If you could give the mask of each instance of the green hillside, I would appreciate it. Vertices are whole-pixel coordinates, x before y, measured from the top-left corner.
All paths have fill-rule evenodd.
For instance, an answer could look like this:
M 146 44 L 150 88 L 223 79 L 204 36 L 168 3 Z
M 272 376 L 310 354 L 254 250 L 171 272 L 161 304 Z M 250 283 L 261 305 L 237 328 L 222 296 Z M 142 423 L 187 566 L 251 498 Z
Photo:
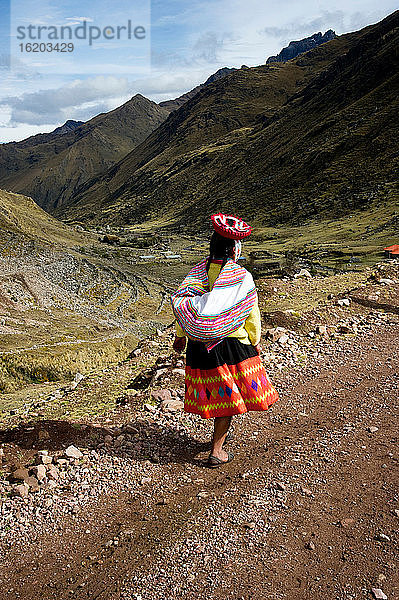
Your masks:
M 73 379 L 77 372 L 86 373 L 98 367 L 117 362 L 127 356 L 135 346 L 138 340 L 172 317 L 163 307 L 165 285 L 147 278 L 145 274 L 136 275 L 130 267 L 139 250 L 128 247 L 122 255 L 118 248 L 106 247 L 98 241 L 98 234 L 75 230 L 58 221 L 35 204 L 31 198 L 22 195 L 0 190 L 0 393 L 17 389 L 31 383 Z
M 59 244 L 68 247 L 73 247 L 83 243 L 84 237 L 73 229 L 65 225 L 48 214 L 33 201 L 32 198 L 19 194 L 0 190 L 0 242 L 5 243 L 13 239 L 23 239 L 28 243 L 31 241 L 40 244 Z

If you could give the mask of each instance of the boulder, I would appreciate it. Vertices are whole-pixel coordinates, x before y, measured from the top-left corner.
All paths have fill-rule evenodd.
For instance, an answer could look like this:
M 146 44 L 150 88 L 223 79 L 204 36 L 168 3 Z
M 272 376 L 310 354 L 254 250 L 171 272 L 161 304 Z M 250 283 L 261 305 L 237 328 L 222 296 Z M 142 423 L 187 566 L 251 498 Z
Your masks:
M 371 427 L 368 427 L 368 431 L 371 433 L 376 433 L 378 431 L 378 427 L 373 426 L 369 426 Z
M 371 590 L 373 594 L 373 597 L 377 600 L 388 600 L 388 598 L 386 594 L 380 589 L 378 588 L 372 588 Z
M 29 476 L 25 481 L 24 483 L 28 485 L 30 489 L 30 491 L 34 491 L 34 492 L 39 490 L 39 483 L 36 477 L 32 476 Z
M 181 368 L 173 368 L 172 371 L 173 374 L 177 374 L 183 376 L 184 378 L 185 374 L 185 369 Z
M 49 440 L 50 439 L 50 435 L 48 431 L 45 429 L 40 429 L 38 433 L 38 439 L 41 441 L 45 440 Z
M 175 399 L 172 399 L 168 400 L 164 400 L 161 404 L 161 410 L 164 412 L 169 412 L 173 413 L 183 409 L 184 405 L 184 403 L 179 400 Z
M 286 334 L 286 329 L 285 329 L 281 327 L 275 327 L 277 328 L 272 328 L 266 329 L 265 333 L 265 337 L 273 342 L 275 342 L 279 340 L 282 336 Z
M 36 477 L 38 481 L 42 481 L 46 476 L 46 467 L 42 463 L 31 468 L 31 473 Z
M 316 333 L 322 335 L 326 335 L 327 333 L 327 326 L 325 325 L 317 325 L 316 328 Z
M 79 449 L 72 445 L 71 445 L 65 450 L 65 454 L 68 458 L 72 458 L 77 459 L 82 458 L 83 454 L 82 453 Z
M 58 468 L 54 465 L 49 465 L 51 466 L 47 469 L 46 474 L 49 480 L 58 480 L 59 476 L 59 472 Z
M 312 278 L 312 276 L 310 272 L 306 269 L 301 269 L 299 272 L 294 275 L 295 280 L 296 279 L 301 278 Z
M 170 390 L 166 389 L 161 389 L 159 390 L 152 390 L 151 393 L 151 398 L 158 402 L 170 401 L 172 399 Z
M 161 368 L 157 370 L 154 375 L 154 381 L 156 381 L 158 379 L 168 371 L 168 369 L 166 368 Z
M 29 487 L 26 483 L 22 483 L 13 487 L 12 494 L 14 495 L 22 498 L 26 498 L 28 496 L 29 492 Z
M 14 471 L 13 471 L 11 476 L 13 481 L 25 481 L 29 476 L 28 470 L 25 468 L 19 468 Z
M 121 447 L 124 443 L 125 439 L 125 436 L 122 434 L 115 439 L 114 445 L 117 449 L 117 447 Z
M 286 334 L 284 334 L 279 337 L 278 342 L 281 345 L 285 345 L 289 340 L 289 336 Z
M 350 299 L 348 298 L 344 298 L 342 299 L 338 299 L 337 301 L 337 305 L 342 306 L 340 307 L 346 306 L 350 306 Z

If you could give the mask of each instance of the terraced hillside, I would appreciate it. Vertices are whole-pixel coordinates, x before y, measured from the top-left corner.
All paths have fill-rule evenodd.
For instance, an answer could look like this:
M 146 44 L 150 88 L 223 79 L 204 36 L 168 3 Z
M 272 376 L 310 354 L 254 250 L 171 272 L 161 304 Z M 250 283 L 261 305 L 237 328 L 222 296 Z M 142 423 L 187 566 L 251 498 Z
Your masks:
M 139 339 L 171 319 L 161 308 L 165 293 L 163 284 L 131 271 L 127 266 L 137 249 L 126 249 L 124 259 L 118 250 L 100 243 L 97 234 L 77 231 L 59 222 L 36 205 L 31 198 L 0 190 L 0 392 L 9 391 L 31 383 L 73 379 L 77 372 L 86 373 L 99 366 L 117 362 L 129 354 Z

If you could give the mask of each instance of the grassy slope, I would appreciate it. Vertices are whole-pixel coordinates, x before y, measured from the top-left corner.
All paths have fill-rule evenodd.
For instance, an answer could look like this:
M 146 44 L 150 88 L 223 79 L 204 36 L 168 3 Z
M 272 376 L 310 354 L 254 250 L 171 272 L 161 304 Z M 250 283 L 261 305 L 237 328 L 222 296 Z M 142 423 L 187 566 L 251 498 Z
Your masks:
M 0 241 L 7 234 L 16 234 L 43 243 L 59 244 L 71 247 L 82 244 L 85 238 L 73 229 L 65 225 L 51 216 L 42 209 L 29 197 L 19 194 L 0 190 Z
M 397 162 L 398 62 L 397 52 L 399 11 L 378 24 L 338 38 L 282 65 L 241 70 L 209 86 L 172 115 L 135 150 L 101 178 L 81 190 L 74 203 L 62 213 L 69 219 L 80 217 L 95 220 L 100 203 L 104 217 L 114 222 L 133 223 L 147 222 L 153 228 L 174 224 L 195 231 L 212 210 L 234 211 L 254 220 L 260 226 L 274 226 L 279 223 L 304 224 L 312 215 L 319 214 L 326 219 L 337 218 L 363 207 L 375 207 L 377 202 L 383 202 L 389 213 L 387 220 L 394 218 L 398 200 L 396 185 Z
M 31 198 L 0 190 L 0 393 L 18 388 L 32 382 L 72 379 L 77 371 L 85 373 L 108 364 L 117 362 L 128 354 L 140 338 L 162 322 L 170 320 L 170 314 L 156 313 L 164 292 L 162 285 L 151 284 L 127 270 L 113 258 L 112 248 L 103 249 L 96 236 L 77 232 L 53 218 L 35 204 Z M 126 266 L 130 264 L 130 255 L 126 254 Z
M 2 187 L 13 191 L 28 194 L 39 204 L 51 212 L 56 205 L 61 205 L 82 183 L 106 170 L 129 152 L 166 118 L 169 111 L 159 106 L 140 95 L 137 95 L 123 105 L 107 113 L 98 115 L 69 133 L 55 137 L 47 135 L 35 136 L 26 140 L 0 145 L 0 183 Z

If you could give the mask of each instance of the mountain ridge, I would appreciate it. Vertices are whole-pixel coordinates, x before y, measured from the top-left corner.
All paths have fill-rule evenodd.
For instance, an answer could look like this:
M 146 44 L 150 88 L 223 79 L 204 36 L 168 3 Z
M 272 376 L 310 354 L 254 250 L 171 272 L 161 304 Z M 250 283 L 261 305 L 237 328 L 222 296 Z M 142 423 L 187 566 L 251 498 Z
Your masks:
M 50 132 L 46 133 L 38 133 L 18 141 L 0 142 L 0 147 L 13 146 L 18 146 L 18 145 L 22 147 L 33 146 L 37 144 L 44 143 L 59 135 L 64 135 L 73 131 L 85 123 L 84 121 L 76 121 L 69 118 L 67 121 Z
M 95 222 L 107 219 L 115 223 L 135 224 L 150 222 L 156 227 L 167 221 L 187 230 L 197 228 L 206 215 L 215 210 L 238 212 L 267 225 L 287 220 L 300 222 L 312 215 L 327 212 L 338 215 L 378 199 L 392 196 L 395 179 L 389 158 L 397 149 L 394 114 L 397 109 L 396 91 L 398 85 L 396 44 L 399 10 L 379 23 L 320 45 L 290 61 L 237 71 L 206 87 L 176 111 L 140 145 L 104 175 L 80 189 L 70 205 L 61 216 L 70 220 L 77 216 Z M 369 145 L 379 129 L 381 139 Z
M 102 113 L 68 131 L 60 133 L 39 134 L 18 142 L 12 142 L 0 146 L 0 184 L 3 188 L 31 196 L 41 206 L 51 212 L 57 206 L 63 203 L 81 183 L 107 169 L 130 151 L 167 117 L 170 112 L 140 94 L 136 94 L 124 104 L 106 113 Z
M 192 98 L 202 89 L 206 86 L 224 77 L 237 70 L 236 68 L 222 67 L 208 77 L 205 82 L 200 84 L 177 98 L 160 102 L 159 106 L 166 108 L 170 110 L 175 110 L 181 106 L 186 102 Z M 240 68 L 246 68 L 245 66 Z
M 323 34 L 320 32 L 312 34 L 312 35 L 297 41 L 291 41 L 288 46 L 283 48 L 278 55 L 268 57 L 266 64 L 274 62 L 284 62 L 290 60 L 307 51 L 321 44 L 328 42 L 337 37 L 336 33 L 331 28 Z

